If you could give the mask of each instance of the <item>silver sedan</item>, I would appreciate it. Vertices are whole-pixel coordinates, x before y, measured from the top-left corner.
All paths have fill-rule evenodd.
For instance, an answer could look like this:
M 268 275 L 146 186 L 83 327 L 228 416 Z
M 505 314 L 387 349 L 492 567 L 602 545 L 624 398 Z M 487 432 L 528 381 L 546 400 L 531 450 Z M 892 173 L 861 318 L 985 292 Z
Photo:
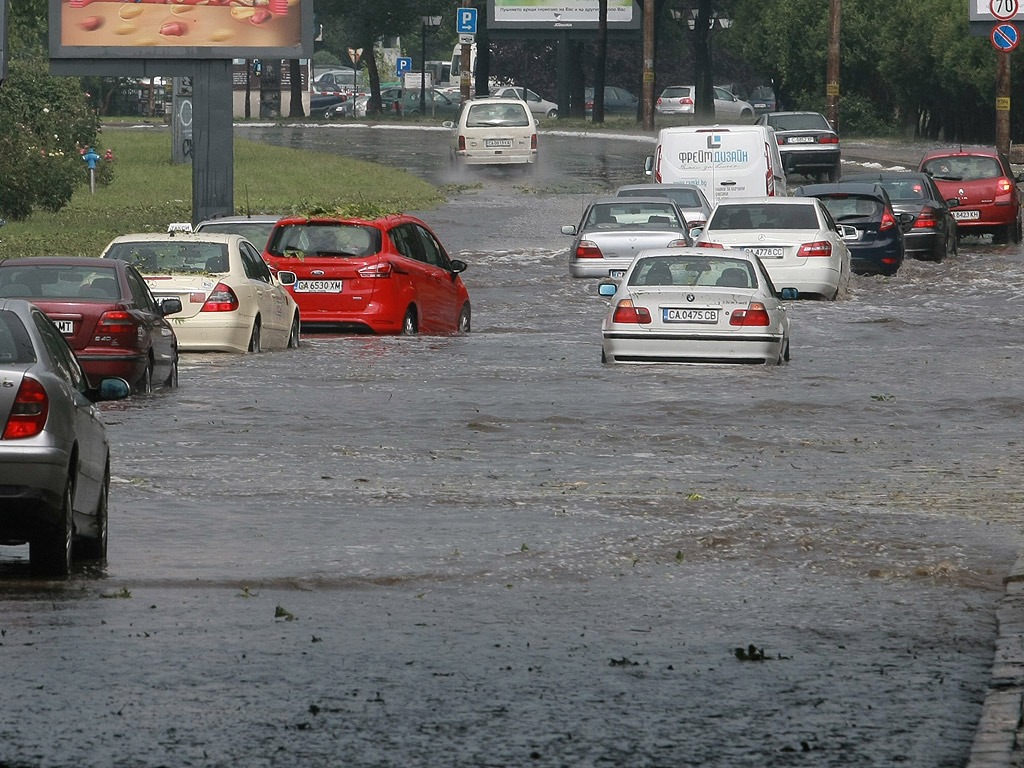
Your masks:
M 563 234 L 576 236 L 570 252 L 570 274 L 574 277 L 621 277 L 639 251 L 652 248 L 677 248 L 691 246 L 685 217 L 675 202 L 665 197 L 615 197 L 597 199 L 587 207 L 578 225 L 567 225 L 560 228 Z
M 790 326 L 783 300 L 798 297 L 794 288 L 777 291 L 759 259 L 739 250 L 689 248 L 648 250 L 638 255 L 620 281 L 604 280 L 599 285 L 599 293 L 612 299 L 602 327 L 602 363 L 722 363 L 779 364 L 790 359 Z
M 15 545 L 29 543 L 31 568 L 42 575 L 63 576 L 69 573 L 73 548 L 75 556 L 104 559 L 107 546 L 107 499 L 110 479 L 109 444 L 94 402 L 127 397 L 131 389 L 124 379 L 108 378 L 93 389 L 63 336 L 39 308 L 22 299 L 0 299 L 0 522 L 0 544 Z

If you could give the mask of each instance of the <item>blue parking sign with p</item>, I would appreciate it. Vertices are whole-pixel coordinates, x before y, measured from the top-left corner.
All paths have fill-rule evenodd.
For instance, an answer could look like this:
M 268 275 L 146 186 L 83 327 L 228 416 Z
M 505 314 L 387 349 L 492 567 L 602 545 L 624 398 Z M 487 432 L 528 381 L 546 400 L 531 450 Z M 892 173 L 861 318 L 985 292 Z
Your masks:
M 476 34 L 477 30 L 477 8 L 459 8 L 457 14 L 457 32 L 461 34 Z
M 412 59 L 408 57 L 398 57 L 396 64 L 396 68 L 398 75 L 408 71 L 412 71 Z

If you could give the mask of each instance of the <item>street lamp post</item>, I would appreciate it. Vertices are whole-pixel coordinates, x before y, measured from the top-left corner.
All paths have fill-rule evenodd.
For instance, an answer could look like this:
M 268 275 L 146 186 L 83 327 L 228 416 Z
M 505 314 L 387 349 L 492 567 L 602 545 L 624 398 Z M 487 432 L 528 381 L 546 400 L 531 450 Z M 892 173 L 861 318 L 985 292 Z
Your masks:
M 426 48 L 426 39 L 428 27 L 435 27 L 440 26 L 442 20 L 442 16 L 422 16 L 422 37 L 421 60 L 421 76 L 420 99 L 420 115 L 424 117 L 426 113 L 425 108 L 426 103 L 425 94 Z

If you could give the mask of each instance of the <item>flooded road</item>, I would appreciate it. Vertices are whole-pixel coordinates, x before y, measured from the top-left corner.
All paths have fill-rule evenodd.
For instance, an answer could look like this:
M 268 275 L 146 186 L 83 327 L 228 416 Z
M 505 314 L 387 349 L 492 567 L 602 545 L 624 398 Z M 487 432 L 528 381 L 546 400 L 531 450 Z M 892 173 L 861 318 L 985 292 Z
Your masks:
M 1024 255 L 1019 247 L 966 240 L 960 257 L 940 264 L 909 261 L 895 278 L 857 277 L 846 301 L 791 304 L 793 362 L 777 369 L 601 365 L 599 324 L 605 307 L 594 282 L 569 279 L 561 224 L 575 223 L 585 199 L 633 180 L 649 145 L 637 140 L 550 137 L 549 168 L 533 179 L 503 174 L 448 178 L 445 135 L 350 130 L 239 128 L 239 136 L 395 163 L 453 187 L 448 205 L 421 214 L 468 269 L 464 276 L 473 304 L 473 333 L 459 337 L 306 336 L 300 350 L 255 356 L 185 355 L 179 390 L 104 406 L 113 449 L 109 564 L 54 583 L 28 577 L 27 549 L 0 549 L 0 660 L 6 685 L 0 725 L 0 764 L 14 766 L 670 766 L 963 766 L 988 681 L 1000 584 L 1021 548 L 1020 346 Z

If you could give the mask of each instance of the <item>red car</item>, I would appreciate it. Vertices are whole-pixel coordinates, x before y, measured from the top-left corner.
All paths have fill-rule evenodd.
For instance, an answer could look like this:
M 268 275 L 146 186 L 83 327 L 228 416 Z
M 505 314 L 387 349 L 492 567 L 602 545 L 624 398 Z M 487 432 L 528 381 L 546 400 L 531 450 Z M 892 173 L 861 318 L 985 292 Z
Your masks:
M 274 226 L 263 255 L 273 269 L 296 273 L 296 282 L 287 286 L 297 302 L 303 329 L 332 329 L 383 334 L 449 333 L 470 331 L 470 299 L 459 274 L 468 267 L 463 261 L 450 259 L 439 239 L 422 220 L 406 215 L 390 215 L 370 220 L 354 218 L 283 218 Z
M 958 199 L 960 204 L 950 207 L 952 215 L 957 221 L 960 234 L 980 234 L 991 233 L 995 243 L 1015 242 L 1020 243 L 1022 239 L 1022 215 L 1017 183 L 1021 178 L 1015 176 L 1008 160 L 1004 154 L 993 148 L 968 147 L 959 149 L 939 149 L 930 151 L 924 155 L 919 170 L 932 176 L 944 199 Z
M 154 382 L 176 387 L 178 378 L 178 355 L 176 335 L 164 316 L 182 311 L 179 299 L 169 299 L 158 305 L 141 274 L 125 262 L 111 259 L 68 257 L 35 257 L 0 261 L 0 297 L 15 297 L 29 300 L 43 310 L 65 336 L 94 388 L 105 378 L 117 377 L 129 382 L 137 392 L 150 392 Z

